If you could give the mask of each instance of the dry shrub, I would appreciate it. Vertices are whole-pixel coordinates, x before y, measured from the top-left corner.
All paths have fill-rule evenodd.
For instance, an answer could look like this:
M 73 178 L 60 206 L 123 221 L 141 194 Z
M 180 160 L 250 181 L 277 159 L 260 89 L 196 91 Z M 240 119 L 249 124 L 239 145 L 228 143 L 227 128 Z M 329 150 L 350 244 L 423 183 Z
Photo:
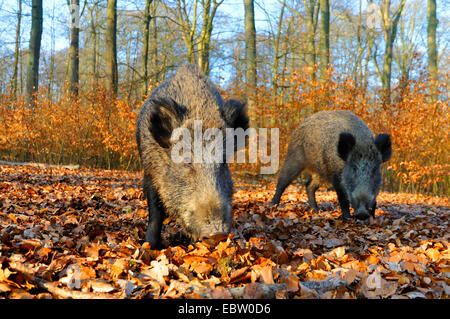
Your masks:
M 426 78 L 410 82 L 401 88 L 393 91 L 393 104 L 383 105 L 379 98 L 380 92 L 370 93 L 355 84 L 350 77 L 331 70 L 327 81 L 322 82 L 312 76 L 312 70 L 305 69 L 277 79 L 278 87 L 274 88 L 270 83 L 262 83 L 251 98 L 255 102 L 249 111 L 252 127 L 280 128 L 280 166 L 285 155 L 291 132 L 304 118 L 315 112 L 328 109 L 344 109 L 352 111 L 363 119 L 376 134 L 386 132 L 393 136 L 393 157 L 384 168 L 385 190 L 417 192 L 449 195 L 449 127 L 447 87 L 442 83 L 440 101 L 430 103 Z M 0 155 L 2 159 L 13 161 L 35 161 L 59 164 L 74 163 L 92 167 L 131 169 L 140 169 L 140 164 L 134 137 L 136 116 L 143 101 L 127 101 L 112 99 L 106 90 L 99 88 L 80 92 L 79 98 L 73 98 L 68 94 L 62 96 L 55 102 L 47 98 L 43 92 L 37 95 L 35 108 L 28 108 L 22 99 L 17 100 L 7 96 L 0 96 Z M 261 163 L 253 164 L 234 164 L 230 167 L 236 173 L 259 175 Z M 228 92 L 220 92 L 226 97 L 245 98 L 245 86 L 235 82 L 234 89 Z
M 50 100 L 43 94 L 38 94 L 34 108 L 28 107 L 23 100 L 15 101 L 4 101 L 0 105 L 0 153 L 4 159 L 15 161 L 35 161 L 58 164 L 79 164 L 94 167 L 119 168 L 138 168 L 139 164 L 134 135 L 137 112 L 131 105 L 120 100 L 111 99 L 107 91 L 103 89 L 96 89 L 88 92 L 80 92 L 79 98 L 72 98 L 69 94 L 62 96 L 56 103 Z

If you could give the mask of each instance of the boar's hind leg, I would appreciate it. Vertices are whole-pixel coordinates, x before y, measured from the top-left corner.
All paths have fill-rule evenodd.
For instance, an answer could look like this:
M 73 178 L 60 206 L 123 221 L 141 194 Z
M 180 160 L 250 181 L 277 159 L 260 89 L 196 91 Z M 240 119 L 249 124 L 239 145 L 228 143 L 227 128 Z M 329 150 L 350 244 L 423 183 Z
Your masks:
M 279 176 L 276 189 L 276 192 L 272 200 L 272 204 L 278 204 L 284 191 L 300 173 L 304 168 L 304 163 L 303 156 L 300 156 L 294 152 L 290 153 L 288 152 Z
M 150 243 L 152 249 L 159 249 L 161 244 L 161 231 L 162 225 L 165 215 L 164 208 L 162 204 L 159 196 L 156 190 L 152 184 L 150 178 L 145 178 L 144 185 L 144 192 L 147 198 L 148 207 L 149 215 L 149 222 L 145 237 L 145 241 Z
M 345 219 L 351 219 L 350 211 L 349 208 L 350 206 L 349 201 L 345 192 L 341 184 L 340 178 L 338 177 L 334 177 L 333 182 L 333 186 L 337 194 L 338 199 L 341 210 L 342 216 Z
M 320 185 L 320 178 L 315 174 L 311 174 L 313 175 L 310 175 L 306 183 L 306 188 L 308 199 L 309 204 L 312 209 L 317 213 L 318 209 L 317 203 L 315 197 L 315 193 L 319 187 Z

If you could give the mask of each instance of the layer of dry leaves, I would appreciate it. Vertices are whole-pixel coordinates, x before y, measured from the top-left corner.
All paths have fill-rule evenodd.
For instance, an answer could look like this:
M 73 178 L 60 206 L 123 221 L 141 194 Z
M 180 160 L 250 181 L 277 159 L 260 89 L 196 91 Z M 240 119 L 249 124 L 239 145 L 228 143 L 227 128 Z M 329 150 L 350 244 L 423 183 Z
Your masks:
M 233 233 L 226 240 L 212 246 L 202 242 L 190 243 L 173 220 L 166 219 L 162 241 L 168 248 L 158 251 L 139 241 L 144 235 L 147 223 L 146 203 L 141 192 L 141 173 L 82 169 L 46 168 L 27 166 L 0 166 L 0 297 L 9 298 L 448 298 L 450 291 L 449 198 L 406 194 L 380 193 L 376 219 L 368 225 L 355 221 L 341 221 L 335 193 L 331 191 L 318 191 L 317 198 L 321 212 L 313 213 L 308 210 L 304 188 L 300 186 L 289 186 L 278 208 L 267 205 L 274 192 L 273 182 L 266 185 L 239 180 L 235 182 Z

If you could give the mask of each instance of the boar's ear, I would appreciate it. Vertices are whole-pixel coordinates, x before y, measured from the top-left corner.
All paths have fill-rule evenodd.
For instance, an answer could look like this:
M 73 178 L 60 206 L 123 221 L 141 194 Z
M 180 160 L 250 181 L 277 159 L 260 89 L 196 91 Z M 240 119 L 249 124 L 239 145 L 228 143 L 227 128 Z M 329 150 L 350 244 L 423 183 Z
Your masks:
M 382 157 L 382 161 L 384 162 L 388 161 L 391 157 L 392 153 L 391 139 L 389 134 L 380 134 L 376 136 L 374 141 L 377 148 L 380 152 Z
M 354 136 L 350 133 L 344 132 L 339 135 L 338 148 L 337 146 L 338 152 L 338 154 L 342 160 L 346 161 L 348 157 L 349 154 L 353 148 L 356 142 Z
M 152 99 L 150 103 L 154 105 L 151 109 L 150 120 L 150 131 L 152 135 L 161 147 L 166 148 L 170 148 L 170 140 L 172 132 L 175 128 L 180 126 L 186 112 L 186 108 L 177 104 L 173 99 L 169 98 L 163 98 L 159 99 Z
M 246 104 L 233 99 L 231 99 L 226 101 L 222 109 L 221 110 L 221 114 L 226 123 L 228 127 L 233 128 L 241 128 L 245 131 L 249 126 L 249 118 L 247 114 L 247 109 Z

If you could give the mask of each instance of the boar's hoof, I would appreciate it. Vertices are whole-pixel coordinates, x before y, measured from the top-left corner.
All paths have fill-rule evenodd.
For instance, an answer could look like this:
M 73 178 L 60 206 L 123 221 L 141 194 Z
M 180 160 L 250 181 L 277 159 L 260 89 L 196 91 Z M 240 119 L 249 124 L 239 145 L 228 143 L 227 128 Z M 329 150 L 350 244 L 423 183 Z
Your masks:
M 148 248 L 152 250 L 160 250 L 164 248 L 164 246 L 160 243 L 152 243 L 144 239 L 145 240 L 140 240 L 140 245 Z M 148 247 L 147 245 L 148 243 Z
M 343 212 L 342 214 L 342 218 L 345 220 L 351 220 L 352 218 L 352 217 L 349 212 Z
M 314 213 L 318 213 L 319 211 L 319 207 L 317 205 L 313 205 L 309 203 L 308 202 L 308 207 L 307 209 L 312 212 Z
M 276 206 L 280 203 L 280 199 L 275 197 L 271 200 L 270 205 L 271 206 Z

